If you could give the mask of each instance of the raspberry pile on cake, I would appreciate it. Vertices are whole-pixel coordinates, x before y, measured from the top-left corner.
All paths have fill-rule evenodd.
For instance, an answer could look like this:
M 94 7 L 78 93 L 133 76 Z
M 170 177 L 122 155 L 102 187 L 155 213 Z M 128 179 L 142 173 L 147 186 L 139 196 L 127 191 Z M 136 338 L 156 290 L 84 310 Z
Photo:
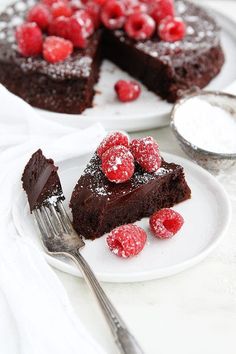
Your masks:
M 18 95 L 34 106 L 56 112 L 71 113 L 81 113 L 84 109 L 91 107 L 94 94 L 94 86 L 98 79 L 102 59 L 107 58 L 138 79 L 149 89 L 172 103 L 192 86 L 204 87 L 218 74 L 224 62 L 224 55 L 220 44 L 219 29 L 214 20 L 201 8 L 184 0 L 146 0 L 20 0 L 9 7 L 0 15 L 0 80 L 9 90 Z M 127 102 L 138 98 L 140 94 L 140 87 L 131 83 L 123 83 L 122 78 L 115 88 L 120 101 Z
M 127 136 L 119 132 L 115 132 L 108 135 L 103 141 L 90 161 L 75 187 L 71 198 L 70 205 L 73 217 L 73 224 L 76 231 L 88 239 L 95 239 L 121 225 L 130 224 L 145 217 L 149 217 L 155 212 L 164 208 L 169 208 L 181 202 L 190 198 L 191 192 L 186 182 L 183 169 L 181 166 L 164 161 L 161 157 L 157 142 L 151 137 L 138 139 L 134 139 L 130 142 Z M 170 216 L 166 215 L 156 215 L 152 220 L 153 230 L 157 237 L 163 238 L 167 238 L 174 234 L 174 228 L 168 229 L 169 233 L 164 233 L 160 234 L 160 225 Z M 156 225 L 160 218 L 160 224 Z

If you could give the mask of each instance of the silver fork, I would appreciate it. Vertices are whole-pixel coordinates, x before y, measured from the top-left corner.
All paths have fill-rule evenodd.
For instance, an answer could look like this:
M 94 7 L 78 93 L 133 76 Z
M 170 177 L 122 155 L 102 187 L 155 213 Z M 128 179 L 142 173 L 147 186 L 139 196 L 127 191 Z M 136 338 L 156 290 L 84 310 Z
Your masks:
M 93 292 L 100 306 L 110 328 L 117 346 L 120 354 L 144 354 L 137 342 L 127 328 L 124 322 L 108 298 L 95 276 L 92 270 L 80 252 L 80 249 L 85 246 L 81 236 L 76 233 L 72 225 L 68 215 L 65 210 L 60 196 L 51 198 L 44 202 L 40 208 L 34 210 L 33 213 L 39 228 L 43 245 L 47 253 L 53 256 L 61 255 L 72 259 L 79 268 L 83 275 L 87 283 Z

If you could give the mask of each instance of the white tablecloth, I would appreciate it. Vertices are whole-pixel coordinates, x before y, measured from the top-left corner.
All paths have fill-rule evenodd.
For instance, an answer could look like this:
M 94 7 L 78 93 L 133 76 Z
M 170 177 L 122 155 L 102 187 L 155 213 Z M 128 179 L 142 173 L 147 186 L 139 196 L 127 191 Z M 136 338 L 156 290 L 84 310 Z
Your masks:
M 104 288 L 145 350 L 147 354 L 220 354 L 224 353 L 235 354 L 236 301 L 236 201 L 232 201 L 233 207 L 233 220 L 228 233 L 224 241 L 212 255 L 199 265 L 176 276 L 161 280 L 132 284 L 103 284 Z M 63 283 L 73 306 L 74 310 L 82 320 L 88 329 L 110 354 L 116 353 L 115 349 L 105 323 L 84 281 L 60 272 L 55 272 Z M 168 128 L 166 128 L 132 135 L 137 136 L 149 134 L 155 137 L 161 146 L 162 150 L 184 156 Z M 236 20 L 236 1 L 220 0 L 201 1 L 227 14 Z M 228 176 L 224 184 L 231 191 L 231 195 L 236 195 L 235 177 Z M 0 8 L 10 0 L 0 0 Z M 1 337 L 5 329 L 0 329 Z

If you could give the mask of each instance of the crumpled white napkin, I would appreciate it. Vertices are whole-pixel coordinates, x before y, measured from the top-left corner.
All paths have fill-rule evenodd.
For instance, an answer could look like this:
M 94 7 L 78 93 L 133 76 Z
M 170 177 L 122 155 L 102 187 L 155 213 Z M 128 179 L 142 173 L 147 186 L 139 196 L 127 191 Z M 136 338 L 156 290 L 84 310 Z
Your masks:
M 42 148 L 46 156 L 51 157 L 58 161 L 67 158 L 84 154 L 93 151 L 104 136 L 105 132 L 101 125 L 96 125 L 84 130 L 79 130 L 66 127 L 59 124 L 50 122 L 38 116 L 32 108 L 20 99 L 9 93 L 4 87 L 0 85 L 0 193 L 1 197 L 0 210 L 0 353 L 7 354 L 93 354 L 105 353 L 87 332 L 80 321 L 74 314 L 64 289 L 54 272 L 46 262 L 43 256 L 30 240 L 20 237 L 17 233 L 11 215 L 12 202 L 15 197 L 16 189 L 12 187 L 19 182 L 26 161 L 37 148 Z

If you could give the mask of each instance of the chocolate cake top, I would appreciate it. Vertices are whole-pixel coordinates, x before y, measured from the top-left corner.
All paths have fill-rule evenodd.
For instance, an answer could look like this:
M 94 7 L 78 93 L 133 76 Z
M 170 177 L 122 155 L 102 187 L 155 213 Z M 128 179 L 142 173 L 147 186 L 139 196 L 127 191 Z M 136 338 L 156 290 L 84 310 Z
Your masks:
M 99 157 L 95 154 L 90 161 L 79 180 L 73 192 L 71 200 L 71 204 L 76 204 L 76 199 L 78 192 L 84 189 L 84 192 L 89 194 L 91 193 L 99 198 L 104 198 L 111 201 L 123 195 L 126 195 L 131 192 L 143 185 L 147 184 L 153 180 L 155 180 L 159 177 L 161 177 L 176 169 L 182 169 L 182 167 L 177 165 L 173 163 L 168 163 L 163 160 L 161 167 L 157 172 L 153 173 L 148 173 L 141 168 L 137 163 L 136 165 L 134 174 L 130 180 L 124 183 L 118 184 L 109 181 L 104 174 L 101 169 L 101 161 Z
M 0 61 L 15 63 L 20 66 L 24 72 L 35 72 L 47 75 L 55 80 L 59 80 L 88 77 L 90 75 L 92 66 L 92 59 L 101 36 L 101 30 L 99 30 L 90 38 L 88 46 L 86 49 L 74 51 L 71 57 L 61 63 L 51 64 L 46 62 L 40 57 L 23 58 L 18 52 L 14 34 L 16 26 L 24 22 L 26 13 L 38 0 L 20 0 L 6 9 L 0 16 Z M 154 58 L 158 58 L 169 64 L 176 66 L 186 57 L 193 57 L 200 53 L 218 45 L 220 41 L 219 34 L 219 28 L 214 20 L 201 8 L 184 0 L 176 0 L 175 4 L 177 16 L 182 17 L 187 27 L 187 35 L 183 40 L 172 43 L 161 41 L 157 36 L 149 40 L 136 42 L 128 37 L 123 30 L 118 30 L 113 33 L 122 41 L 134 46 L 139 50 L 146 53 Z
M 176 15 L 182 18 L 186 25 L 186 35 L 184 39 L 180 41 L 172 42 L 172 43 L 160 40 L 157 36 L 143 42 L 135 42 L 133 39 L 129 38 L 123 30 L 118 30 L 114 31 L 115 36 L 119 38 L 119 40 L 133 46 L 139 50 L 149 55 L 154 58 L 157 58 L 169 65 L 179 66 L 187 57 L 193 57 L 202 52 L 209 50 L 209 48 L 218 46 L 220 42 L 220 36 L 219 34 L 220 28 L 212 17 L 208 15 L 206 11 L 202 8 L 197 6 L 194 4 L 184 0 L 176 0 L 175 5 Z

